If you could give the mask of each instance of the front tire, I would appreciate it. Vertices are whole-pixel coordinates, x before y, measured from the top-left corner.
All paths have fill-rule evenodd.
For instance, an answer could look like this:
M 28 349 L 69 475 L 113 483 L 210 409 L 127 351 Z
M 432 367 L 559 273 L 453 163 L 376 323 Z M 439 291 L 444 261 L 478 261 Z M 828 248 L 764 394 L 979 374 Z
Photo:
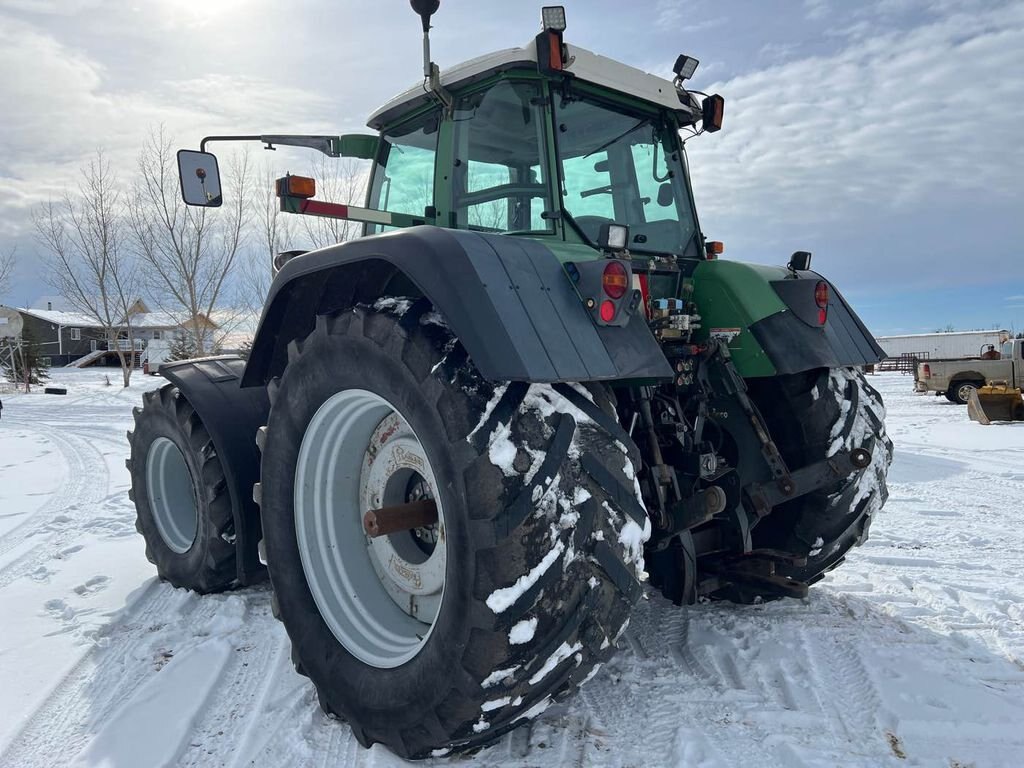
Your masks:
M 319 318 L 310 337 L 290 346 L 288 366 L 271 391 L 272 407 L 265 438 L 259 490 L 270 577 L 296 660 L 315 685 L 323 709 L 346 719 L 364 747 L 379 741 L 404 758 L 418 758 L 481 746 L 534 717 L 587 681 L 610 655 L 641 589 L 642 547 L 650 528 L 633 480 L 632 447 L 614 417 L 607 391 L 566 385 L 491 384 L 482 379 L 463 349 L 425 304 L 389 300 Z M 402 475 L 398 487 L 423 479 L 440 510 L 435 546 L 444 548 L 443 583 L 417 611 L 403 610 L 398 582 L 360 527 L 367 497 L 385 506 L 399 499 L 379 499 L 364 488 L 375 471 L 377 453 L 399 455 L 390 445 L 395 434 L 405 435 L 404 452 L 424 461 L 387 460 L 391 473 L 373 487 L 387 491 L 397 473 L 422 465 L 419 478 Z M 418 563 L 402 562 L 406 583 L 416 581 Z M 339 591 L 334 600 L 324 592 L 332 572 Z M 327 567 L 331 551 L 348 561 Z
M 236 580 L 236 558 L 233 515 L 224 472 L 209 435 L 192 406 L 175 385 L 167 384 L 158 390 L 144 393 L 144 408 L 134 410 L 135 428 L 127 434 L 132 452 L 126 464 L 133 478 L 129 496 L 135 503 L 137 514 L 136 528 L 146 540 L 146 557 L 156 565 L 159 577 L 173 585 L 203 593 L 222 591 L 233 586 Z

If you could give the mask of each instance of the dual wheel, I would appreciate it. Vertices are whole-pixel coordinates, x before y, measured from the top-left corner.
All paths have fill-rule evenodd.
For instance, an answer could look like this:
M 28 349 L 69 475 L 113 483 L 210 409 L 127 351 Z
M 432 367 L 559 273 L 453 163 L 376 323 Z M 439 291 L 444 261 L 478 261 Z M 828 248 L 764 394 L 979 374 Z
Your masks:
M 256 490 L 276 612 L 290 635 L 296 667 L 311 678 L 324 710 L 347 721 L 362 744 L 382 743 L 403 757 L 417 758 L 480 746 L 534 717 L 590 679 L 610 654 L 641 591 L 642 552 L 649 525 L 635 486 L 636 450 L 616 420 L 610 393 L 602 386 L 501 384 L 485 382 L 449 330 L 427 320 L 429 305 L 420 301 L 398 315 L 393 304 L 320 316 L 310 336 L 291 345 L 286 370 L 270 385 L 271 413 L 258 441 L 262 449 L 261 478 Z M 227 542 L 221 525 L 211 524 L 208 479 L 217 480 L 199 425 L 179 394 L 170 386 L 151 397 L 137 417 L 130 463 L 140 526 L 161 575 L 175 584 L 210 591 L 215 580 L 205 571 L 206 551 Z M 363 518 L 368 511 L 430 503 L 431 519 L 377 536 L 368 535 Z

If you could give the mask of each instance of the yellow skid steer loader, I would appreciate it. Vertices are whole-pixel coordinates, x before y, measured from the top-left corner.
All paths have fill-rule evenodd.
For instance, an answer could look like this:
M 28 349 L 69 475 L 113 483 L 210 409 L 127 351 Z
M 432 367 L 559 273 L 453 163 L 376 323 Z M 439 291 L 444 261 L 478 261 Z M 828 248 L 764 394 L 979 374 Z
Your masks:
M 993 422 L 1003 422 L 1024 421 L 1024 399 L 1021 388 L 1012 388 L 1004 381 L 994 381 L 990 384 L 970 391 L 968 402 L 968 413 L 971 420 L 987 425 Z

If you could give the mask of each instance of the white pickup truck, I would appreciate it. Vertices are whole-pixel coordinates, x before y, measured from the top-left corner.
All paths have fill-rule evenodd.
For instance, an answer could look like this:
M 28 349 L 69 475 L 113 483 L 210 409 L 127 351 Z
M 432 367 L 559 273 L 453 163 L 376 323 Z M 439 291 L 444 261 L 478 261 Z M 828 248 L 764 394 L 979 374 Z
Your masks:
M 1001 345 L 999 359 L 933 360 L 918 363 L 915 373 L 915 392 L 932 392 L 945 395 L 952 403 L 967 404 L 971 390 L 996 381 L 1005 381 L 1010 387 L 1024 387 L 1024 357 L 1021 352 L 1024 339 L 1009 339 Z

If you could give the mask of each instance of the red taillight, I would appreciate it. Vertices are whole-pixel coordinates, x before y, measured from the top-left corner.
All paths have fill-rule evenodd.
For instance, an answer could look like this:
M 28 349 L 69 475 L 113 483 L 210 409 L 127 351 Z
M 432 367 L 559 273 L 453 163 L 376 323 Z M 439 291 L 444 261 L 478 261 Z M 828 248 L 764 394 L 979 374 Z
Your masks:
M 618 300 L 624 296 L 629 286 L 629 281 L 627 271 L 621 262 L 613 260 L 608 263 L 604 269 L 602 279 L 602 286 L 606 295 L 612 299 Z M 604 315 L 604 309 L 602 304 L 602 318 Z
M 819 281 L 815 288 L 815 301 L 819 309 L 818 316 L 818 321 L 819 325 L 825 325 L 827 318 L 827 309 L 829 301 L 829 291 L 828 284 L 823 281 Z
M 922 367 L 922 374 L 924 378 L 930 378 L 931 376 L 930 365 L 925 363 Z
M 815 302 L 820 309 L 826 309 L 829 302 L 829 291 L 828 284 L 823 281 L 819 281 L 815 288 Z
M 609 323 L 614 320 L 616 310 L 614 302 L 607 300 L 603 300 L 600 306 L 600 314 L 602 321 Z

